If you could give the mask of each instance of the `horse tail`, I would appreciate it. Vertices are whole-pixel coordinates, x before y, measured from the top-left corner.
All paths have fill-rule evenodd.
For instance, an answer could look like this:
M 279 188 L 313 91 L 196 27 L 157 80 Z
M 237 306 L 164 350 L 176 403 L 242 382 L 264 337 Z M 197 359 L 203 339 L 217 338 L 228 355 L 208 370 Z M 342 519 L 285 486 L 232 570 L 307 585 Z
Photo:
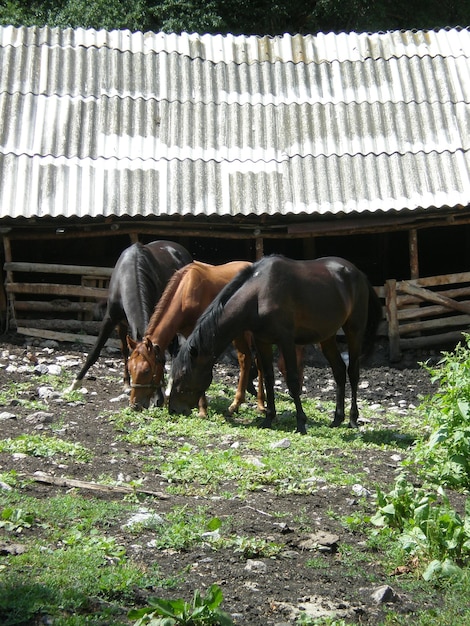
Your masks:
M 374 288 L 371 283 L 367 280 L 369 293 L 368 302 L 368 315 L 362 350 L 362 356 L 365 358 L 369 356 L 373 349 L 380 321 L 382 320 L 383 314 L 381 302 Z
M 104 318 L 108 305 L 108 299 L 106 298 L 98 301 L 93 308 L 93 310 L 92 315 L 94 320 L 98 321 L 102 321 Z

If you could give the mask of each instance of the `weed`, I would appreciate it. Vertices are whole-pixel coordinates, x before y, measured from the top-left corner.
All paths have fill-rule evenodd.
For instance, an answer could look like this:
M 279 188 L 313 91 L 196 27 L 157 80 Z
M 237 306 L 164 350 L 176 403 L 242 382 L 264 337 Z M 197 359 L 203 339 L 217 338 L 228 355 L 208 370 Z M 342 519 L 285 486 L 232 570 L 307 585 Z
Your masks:
M 231 626 L 233 622 L 228 614 L 222 611 L 219 607 L 224 598 L 218 585 L 213 584 L 203 597 L 198 589 L 194 594 L 193 601 L 189 603 L 182 599 L 174 600 L 167 600 L 160 598 L 151 599 L 149 607 L 131 610 L 128 615 L 130 619 L 137 620 L 134 626 L 170 626 L 178 624 L 182 626 L 212 625 L 217 626 Z

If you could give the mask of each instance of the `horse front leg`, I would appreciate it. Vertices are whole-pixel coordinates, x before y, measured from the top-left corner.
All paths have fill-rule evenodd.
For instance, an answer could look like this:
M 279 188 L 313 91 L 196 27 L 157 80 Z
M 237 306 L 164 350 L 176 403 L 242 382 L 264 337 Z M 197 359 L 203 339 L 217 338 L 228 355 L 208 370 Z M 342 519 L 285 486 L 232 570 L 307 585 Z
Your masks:
M 274 392 L 274 372 L 273 365 L 272 344 L 255 339 L 254 340 L 259 362 L 263 376 L 266 396 L 266 415 L 260 426 L 263 428 L 270 428 L 276 416 Z M 260 380 L 260 385 L 262 384 Z
M 345 416 L 345 397 L 346 375 L 346 366 L 342 358 L 336 343 L 336 337 L 334 336 L 321 343 L 321 347 L 324 355 L 331 366 L 336 385 L 336 407 L 333 421 L 331 425 L 333 427 L 339 426 L 343 423 Z
M 295 345 L 293 343 L 280 346 L 284 361 L 285 367 L 285 379 L 291 396 L 294 402 L 296 410 L 296 432 L 302 434 L 306 434 L 306 423 L 307 419 L 300 400 L 301 386 L 301 380 L 299 374 L 299 366 L 297 358 L 297 351 Z
M 233 343 L 237 351 L 237 357 L 240 371 L 237 390 L 233 401 L 228 410 L 230 416 L 237 411 L 246 398 L 246 391 L 249 379 L 250 371 L 252 360 L 250 347 L 244 336 L 241 335 L 233 340 Z
M 205 393 L 200 397 L 200 398 L 198 402 L 198 409 L 199 407 L 198 416 L 201 417 L 206 418 L 207 416 L 207 410 L 208 404 L 207 399 Z

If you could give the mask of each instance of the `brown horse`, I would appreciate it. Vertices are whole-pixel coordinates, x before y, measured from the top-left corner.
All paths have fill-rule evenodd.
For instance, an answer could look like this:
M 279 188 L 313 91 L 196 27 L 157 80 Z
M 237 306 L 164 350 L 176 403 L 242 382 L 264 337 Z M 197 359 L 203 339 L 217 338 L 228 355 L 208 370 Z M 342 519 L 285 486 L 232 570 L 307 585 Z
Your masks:
M 176 272 L 168 284 L 151 317 L 142 342 L 137 342 L 128 337 L 128 344 L 131 354 L 127 364 L 131 387 L 130 406 L 137 409 L 148 407 L 156 389 L 161 385 L 164 373 L 165 351 L 177 334 L 187 337 L 192 331 L 199 317 L 220 291 L 239 272 L 252 264 L 250 262 L 236 261 L 217 266 L 195 261 Z M 229 414 L 234 413 L 244 401 L 252 363 L 251 334 L 242 332 L 236 335 L 233 342 L 236 349 L 240 370 L 239 382 L 235 398 L 229 408 Z M 264 389 L 261 371 L 258 372 L 259 380 L 257 398 L 258 410 L 264 411 Z M 201 394 L 199 401 L 199 412 L 201 416 L 206 416 L 207 404 L 205 394 Z
M 172 385 L 168 404 L 170 413 L 188 414 L 211 383 L 213 364 L 232 338 L 245 331 L 252 332 L 263 371 L 266 388 L 267 407 L 263 427 L 270 427 L 276 415 L 272 355 L 272 344 L 276 344 L 284 355 L 287 385 L 296 407 L 297 432 L 306 433 L 306 417 L 300 401 L 301 386 L 296 359 L 295 345 L 320 344 L 324 354 L 332 368 L 337 387 L 336 394 L 336 407 L 332 426 L 339 426 L 345 419 L 345 388 L 347 371 L 351 387 L 350 426 L 357 427 L 358 416 L 357 395 L 361 354 L 366 354 L 372 348 L 382 312 L 380 300 L 365 274 L 348 261 L 333 256 L 307 261 L 295 261 L 279 255 L 273 255 L 262 259 L 239 273 L 218 295 L 199 319 L 195 328 L 172 362 Z M 341 327 L 344 331 L 348 346 L 349 362 L 346 366 L 336 343 L 336 334 Z

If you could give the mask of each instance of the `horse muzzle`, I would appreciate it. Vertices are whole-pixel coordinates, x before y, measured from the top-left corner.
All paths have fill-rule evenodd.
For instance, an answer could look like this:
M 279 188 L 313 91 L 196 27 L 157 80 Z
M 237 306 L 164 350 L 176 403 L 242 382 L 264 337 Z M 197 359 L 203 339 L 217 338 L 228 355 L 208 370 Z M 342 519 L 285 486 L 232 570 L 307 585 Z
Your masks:
M 178 414 L 186 416 L 189 416 L 191 412 L 191 407 L 185 402 L 181 399 L 170 395 L 168 402 L 168 410 L 170 414 Z

